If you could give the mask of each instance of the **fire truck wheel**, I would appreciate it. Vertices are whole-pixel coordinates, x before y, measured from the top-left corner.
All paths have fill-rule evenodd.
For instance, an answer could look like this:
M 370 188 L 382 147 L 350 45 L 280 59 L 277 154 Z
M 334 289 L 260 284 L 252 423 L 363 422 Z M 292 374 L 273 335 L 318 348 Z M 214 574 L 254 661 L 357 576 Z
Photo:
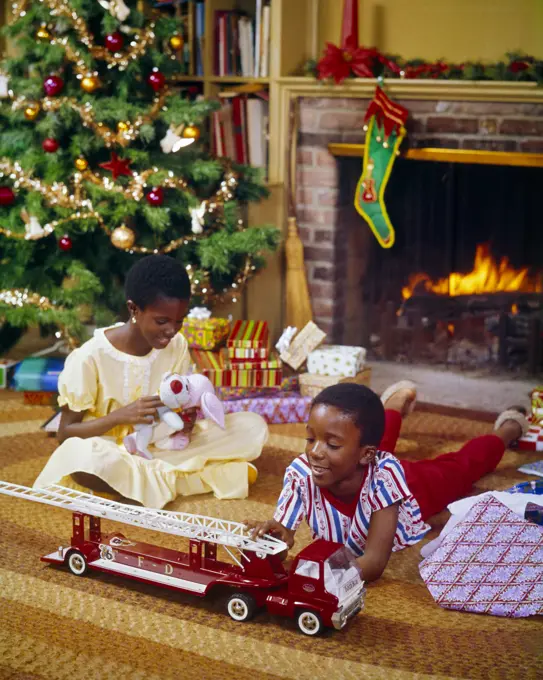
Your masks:
M 306 635 L 311 636 L 317 635 L 323 630 L 323 625 L 320 616 L 311 610 L 303 610 L 298 613 L 297 620 L 297 624 L 300 631 Z
M 230 596 L 227 605 L 227 609 L 228 613 L 233 620 L 240 622 L 244 622 L 250 620 L 254 615 L 257 607 L 254 599 L 249 595 L 242 593 L 237 593 Z
M 88 569 L 87 561 L 85 557 L 81 552 L 77 551 L 72 551 L 69 555 L 67 562 L 68 567 L 73 574 L 77 576 L 81 576 L 85 575 Z

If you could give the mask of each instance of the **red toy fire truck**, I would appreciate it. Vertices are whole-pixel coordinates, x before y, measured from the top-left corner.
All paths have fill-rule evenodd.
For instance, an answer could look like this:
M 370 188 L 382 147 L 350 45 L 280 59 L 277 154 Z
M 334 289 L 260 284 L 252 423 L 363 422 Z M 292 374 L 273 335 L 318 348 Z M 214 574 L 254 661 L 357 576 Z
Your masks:
M 279 554 L 288 548 L 285 543 L 271 536 L 253 538 L 243 524 L 197 515 L 136 507 L 55 485 L 42 489 L 36 489 L 0 481 L 0 493 L 68 509 L 73 513 L 73 532 L 69 546 L 60 546 L 56 551 L 40 558 L 47 562 L 67 565 L 72 574 L 82 576 L 90 569 L 117 574 L 129 578 L 203 596 L 220 586 L 228 588 L 227 610 L 232 619 L 240 622 L 249 620 L 259 608 L 265 608 L 272 614 L 295 618 L 299 629 L 306 635 L 317 635 L 326 626 L 340 629 L 363 608 L 365 590 L 355 558 L 343 545 L 319 539 L 300 552 L 286 571 Z M 189 539 L 188 553 L 130 540 L 120 533 L 102 534 L 101 518 L 171 534 Z M 229 554 L 234 564 L 217 559 L 218 544 Z

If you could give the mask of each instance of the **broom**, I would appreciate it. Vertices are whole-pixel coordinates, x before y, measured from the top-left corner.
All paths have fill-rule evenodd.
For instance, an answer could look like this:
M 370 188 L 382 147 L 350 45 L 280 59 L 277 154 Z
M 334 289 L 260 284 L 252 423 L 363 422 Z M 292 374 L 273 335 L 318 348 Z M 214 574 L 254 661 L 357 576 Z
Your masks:
M 285 244 L 286 258 L 286 326 L 294 326 L 300 330 L 313 318 L 304 261 L 303 245 L 299 235 L 297 223 L 295 206 L 296 186 L 297 139 L 298 131 L 298 105 L 296 99 L 291 106 L 289 125 L 289 161 L 287 165 L 288 205 L 288 232 Z

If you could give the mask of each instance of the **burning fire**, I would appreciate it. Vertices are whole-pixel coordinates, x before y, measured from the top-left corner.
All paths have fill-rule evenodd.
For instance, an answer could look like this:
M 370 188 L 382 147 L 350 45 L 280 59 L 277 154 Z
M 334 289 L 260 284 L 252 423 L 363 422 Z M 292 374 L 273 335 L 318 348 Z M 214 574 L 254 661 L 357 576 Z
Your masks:
M 446 277 L 433 282 L 426 273 L 421 272 L 410 275 L 408 285 L 401 290 L 404 301 L 412 297 L 416 289 L 422 290 L 440 295 L 447 295 L 451 296 L 485 294 L 500 292 L 543 292 L 543 278 L 541 274 L 535 279 L 529 275 L 528 267 L 516 270 L 510 266 L 508 258 L 504 257 L 499 263 L 491 256 L 489 244 L 479 244 L 476 249 L 474 269 L 467 274 L 453 273 Z

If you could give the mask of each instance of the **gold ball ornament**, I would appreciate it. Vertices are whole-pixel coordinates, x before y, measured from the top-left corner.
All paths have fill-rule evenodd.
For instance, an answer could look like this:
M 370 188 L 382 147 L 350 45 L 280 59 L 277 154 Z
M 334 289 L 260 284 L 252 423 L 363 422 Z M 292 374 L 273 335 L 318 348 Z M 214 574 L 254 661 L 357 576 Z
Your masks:
M 133 230 L 129 228 L 125 225 L 121 225 L 121 226 L 114 229 L 111 235 L 111 241 L 113 245 L 117 248 L 121 250 L 126 250 L 130 248 L 134 245 L 135 241 L 135 234 Z
M 87 76 L 82 79 L 80 84 L 82 89 L 87 93 L 91 93 L 100 87 L 100 82 L 97 76 Z
M 177 51 L 183 49 L 184 45 L 184 40 L 182 36 L 177 34 L 175 35 L 174 35 L 170 38 L 169 43 L 171 48 Z
M 27 120 L 32 121 L 36 119 L 40 112 L 40 106 L 37 102 L 29 104 L 24 111 L 24 115 Z
M 129 125 L 127 122 L 121 121 L 117 123 L 117 131 L 120 132 L 124 132 L 128 131 L 130 126 Z
M 52 37 L 52 36 L 46 25 L 47 24 L 42 24 L 36 33 L 36 38 L 39 40 L 46 41 L 50 41 Z
M 184 128 L 182 133 L 182 137 L 186 139 L 194 139 L 196 142 L 200 137 L 201 133 L 199 128 L 194 125 L 189 125 Z
M 94 314 L 93 307 L 89 304 L 85 303 L 76 307 L 76 311 L 79 321 L 84 324 L 89 323 L 93 321 L 93 312 Z
M 77 170 L 81 171 L 85 171 L 88 167 L 88 162 L 85 158 L 81 157 L 80 157 L 75 160 L 74 164 Z

